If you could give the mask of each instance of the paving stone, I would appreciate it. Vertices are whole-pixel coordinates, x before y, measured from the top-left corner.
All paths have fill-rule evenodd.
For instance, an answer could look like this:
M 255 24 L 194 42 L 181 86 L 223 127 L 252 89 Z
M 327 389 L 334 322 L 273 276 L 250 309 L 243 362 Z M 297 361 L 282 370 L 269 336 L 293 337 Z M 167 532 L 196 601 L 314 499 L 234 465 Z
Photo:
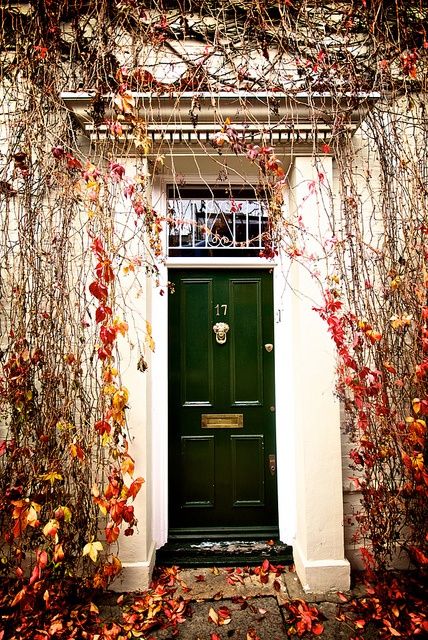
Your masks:
M 281 576 L 284 583 L 290 599 L 305 599 L 307 597 L 295 572 L 286 572 Z
M 183 569 L 178 572 L 173 599 L 181 597 L 189 603 L 185 621 L 177 626 L 153 631 L 148 634 L 149 640 L 211 640 L 211 634 L 216 634 L 222 640 L 247 640 L 253 636 L 247 635 L 252 628 L 258 640 L 280 640 L 287 637 L 286 628 L 287 609 L 283 606 L 286 601 L 299 599 L 315 605 L 325 618 L 322 640 L 349 640 L 355 637 L 353 626 L 344 619 L 336 619 L 339 612 L 338 605 L 341 601 L 336 592 L 317 594 L 306 594 L 295 572 L 287 571 L 276 578 L 275 574 L 269 574 L 269 580 L 265 585 L 261 582 L 259 576 L 251 574 L 247 567 L 239 570 L 229 571 L 224 568 L 212 568 Z M 96 602 L 105 621 L 121 620 L 121 611 L 116 602 L 117 594 L 107 593 L 102 596 L 101 602 Z M 220 607 L 227 607 L 231 614 L 230 624 L 217 625 L 210 621 L 209 612 L 212 607 L 217 612 Z M 368 640 L 376 640 L 379 636 L 373 625 L 367 625 L 364 637 Z M 137 594 L 127 594 L 124 600 L 131 600 Z
M 210 640 L 211 634 L 216 633 L 221 640 L 247 640 L 247 635 L 252 629 L 260 640 L 282 640 L 288 637 L 285 630 L 282 614 L 275 598 L 271 596 L 254 598 L 241 604 L 234 602 L 230 599 L 225 599 L 220 602 L 205 601 L 191 603 L 192 615 L 178 626 L 178 639 L 183 640 Z M 230 614 L 230 623 L 223 625 L 216 625 L 209 618 L 210 609 L 218 610 L 220 606 L 229 608 Z M 151 633 L 151 638 L 159 640 L 167 640 L 176 636 L 172 635 L 172 629 L 163 629 Z

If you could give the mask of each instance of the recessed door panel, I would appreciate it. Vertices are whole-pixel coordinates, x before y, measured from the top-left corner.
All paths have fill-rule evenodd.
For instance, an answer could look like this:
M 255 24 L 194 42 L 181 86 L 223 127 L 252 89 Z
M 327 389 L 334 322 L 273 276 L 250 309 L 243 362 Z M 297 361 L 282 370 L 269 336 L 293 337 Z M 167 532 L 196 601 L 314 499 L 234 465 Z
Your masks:
M 230 306 L 231 314 L 231 325 L 238 329 L 231 332 L 231 398 L 233 404 L 263 404 L 263 396 L 262 327 L 263 321 L 263 312 L 261 306 L 261 279 L 247 278 L 231 279 L 229 298 L 231 302 Z
M 264 435 L 239 435 L 237 436 L 232 436 L 230 441 L 232 456 L 232 477 L 233 503 L 234 507 L 238 507 L 257 506 L 262 507 L 264 504 Z
M 214 436 L 183 436 L 181 439 L 181 452 L 182 456 L 181 465 L 183 472 L 181 485 L 182 489 L 181 500 L 181 508 L 196 507 L 214 507 Z
M 213 376 L 212 343 L 210 333 L 211 310 L 212 304 L 212 281 L 203 279 L 197 280 L 187 278 L 182 281 L 180 289 L 180 339 L 181 343 L 180 372 L 182 400 L 182 405 L 203 404 L 212 404 L 213 394 Z

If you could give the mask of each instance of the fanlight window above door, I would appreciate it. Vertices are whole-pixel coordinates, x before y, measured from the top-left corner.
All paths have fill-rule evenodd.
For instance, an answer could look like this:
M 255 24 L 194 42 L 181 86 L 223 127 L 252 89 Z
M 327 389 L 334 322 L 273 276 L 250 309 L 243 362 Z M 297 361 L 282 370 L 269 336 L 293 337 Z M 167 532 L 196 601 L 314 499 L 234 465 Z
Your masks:
M 187 185 L 182 187 L 176 186 L 170 188 L 168 195 L 168 254 L 171 258 L 175 256 L 188 257 L 240 256 L 258 256 L 266 242 L 268 215 L 266 201 L 256 195 L 255 189 L 239 187 L 225 188 Z

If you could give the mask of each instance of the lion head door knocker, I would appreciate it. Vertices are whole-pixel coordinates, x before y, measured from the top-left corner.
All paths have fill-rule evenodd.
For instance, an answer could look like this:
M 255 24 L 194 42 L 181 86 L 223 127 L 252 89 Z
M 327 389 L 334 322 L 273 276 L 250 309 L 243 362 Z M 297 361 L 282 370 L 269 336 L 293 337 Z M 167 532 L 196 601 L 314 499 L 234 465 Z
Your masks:
M 222 344 L 226 342 L 227 337 L 226 335 L 229 330 L 229 326 L 228 324 L 223 322 L 218 322 L 220 323 L 216 323 L 213 327 L 213 330 L 216 335 L 216 339 L 217 343 Z

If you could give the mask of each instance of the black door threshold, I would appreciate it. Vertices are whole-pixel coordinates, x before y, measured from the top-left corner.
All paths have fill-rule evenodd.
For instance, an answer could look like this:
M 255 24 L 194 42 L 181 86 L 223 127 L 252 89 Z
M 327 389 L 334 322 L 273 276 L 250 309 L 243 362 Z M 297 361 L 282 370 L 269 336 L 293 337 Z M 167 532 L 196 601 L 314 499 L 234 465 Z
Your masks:
M 212 540 L 203 542 L 181 541 L 170 541 L 156 551 L 156 565 L 161 567 L 170 566 L 177 566 L 185 568 L 196 567 L 225 566 L 229 567 L 238 566 L 257 566 L 267 559 L 273 564 L 289 565 L 293 563 L 292 547 L 279 542 L 271 544 L 260 541 L 238 540 L 217 541 Z

